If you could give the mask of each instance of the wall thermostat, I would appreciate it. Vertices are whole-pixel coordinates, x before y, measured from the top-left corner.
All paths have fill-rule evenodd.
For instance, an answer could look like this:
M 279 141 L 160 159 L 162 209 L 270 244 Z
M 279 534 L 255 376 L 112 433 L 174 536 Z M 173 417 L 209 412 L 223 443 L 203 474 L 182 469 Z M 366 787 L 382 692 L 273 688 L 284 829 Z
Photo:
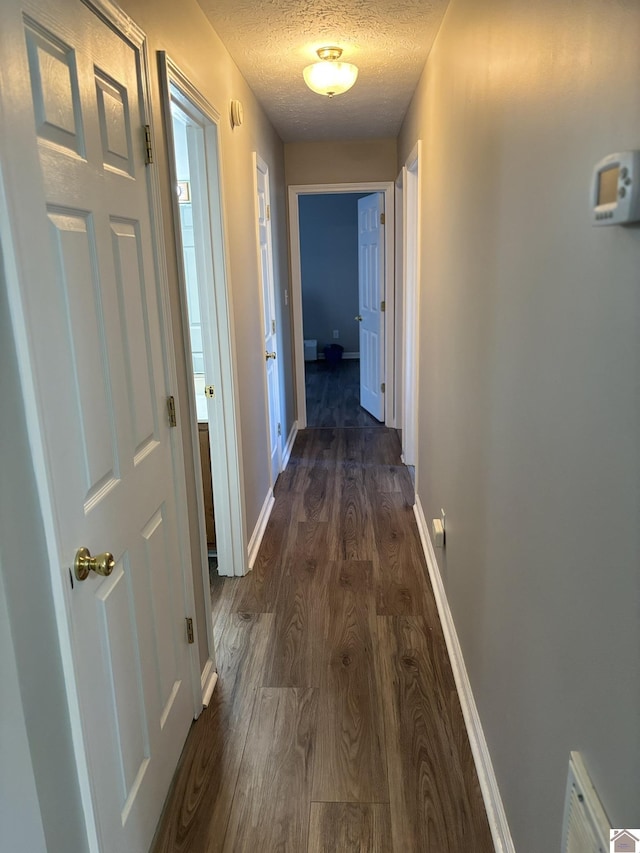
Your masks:
M 593 225 L 608 225 L 625 224 L 640 221 L 640 151 L 634 150 L 609 155 L 597 163 L 594 169 L 591 195 L 592 219 Z

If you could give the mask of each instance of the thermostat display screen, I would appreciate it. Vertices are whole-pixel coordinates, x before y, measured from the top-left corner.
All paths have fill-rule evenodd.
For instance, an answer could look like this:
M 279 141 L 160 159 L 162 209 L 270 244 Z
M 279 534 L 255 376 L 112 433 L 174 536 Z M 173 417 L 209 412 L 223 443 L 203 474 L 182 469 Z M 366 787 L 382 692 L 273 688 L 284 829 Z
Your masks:
M 620 171 L 619 165 L 600 172 L 597 203 L 598 205 L 615 203 L 617 201 L 619 173 Z

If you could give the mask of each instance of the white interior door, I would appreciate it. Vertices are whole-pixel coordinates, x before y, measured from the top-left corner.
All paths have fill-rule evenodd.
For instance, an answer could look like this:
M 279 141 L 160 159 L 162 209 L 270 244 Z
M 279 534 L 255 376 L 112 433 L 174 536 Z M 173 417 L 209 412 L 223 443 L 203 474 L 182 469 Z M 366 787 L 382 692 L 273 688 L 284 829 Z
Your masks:
M 271 480 L 272 487 L 281 471 L 282 457 L 282 434 L 280 410 L 279 380 L 277 359 L 278 351 L 274 279 L 272 255 L 269 187 L 268 166 L 256 155 L 256 169 L 257 215 L 263 312 L 263 327 L 267 397 L 267 408 Z
M 383 386 L 384 380 L 384 314 L 383 310 L 385 257 L 384 252 L 384 230 L 383 213 L 384 197 L 382 193 L 375 193 L 358 200 L 359 318 L 360 328 L 359 342 L 360 348 L 360 405 L 379 421 L 384 421 L 385 405 Z
M 24 154 L 7 183 L 15 207 L 16 225 L 31 220 L 30 239 L 38 239 L 39 276 L 23 275 L 21 306 L 36 393 L 55 561 L 65 580 L 72 659 L 97 834 L 101 851 L 147 853 L 194 710 L 185 618 L 192 605 L 181 555 L 187 550 L 177 512 L 181 458 L 171 434 L 167 412 L 172 360 L 166 348 L 163 291 L 156 280 L 149 189 L 145 163 L 142 36 L 131 23 L 125 37 L 78 0 L 62 4 L 24 0 L 26 16 L 16 27 L 11 98 L 4 109 L 30 109 L 32 122 L 22 122 Z M 76 551 L 81 547 L 113 554 L 113 569 L 70 584 Z M 24 229 L 14 235 L 17 244 L 25 243 Z

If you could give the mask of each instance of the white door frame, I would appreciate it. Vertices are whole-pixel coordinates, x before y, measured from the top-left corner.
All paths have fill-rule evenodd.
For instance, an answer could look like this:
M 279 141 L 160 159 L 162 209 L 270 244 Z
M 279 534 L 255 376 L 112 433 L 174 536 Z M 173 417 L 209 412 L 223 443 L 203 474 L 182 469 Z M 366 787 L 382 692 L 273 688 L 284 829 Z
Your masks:
M 364 182 L 362 183 L 292 185 L 288 187 L 289 207 L 289 230 L 291 257 L 291 285 L 293 312 L 293 345 L 295 365 L 297 413 L 298 429 L 306 428 L 307 422 L 305 383 L 304 342 L 302 304 L 302 285 L 299 220 L 299 196 L 311 194 L 358 193 L 382 192 L 384 196 L 385 218 L 385 241 L 384 298 L 386 303 L 385 322 L 385 376 L 382 381 L 386 382 L 385 405 L 385 426 L 394 427 L 394 380 L 395 336 L 394 237 L 394 182 Z
M 402 290 L 403 298 L 403 330 L 402 353 L 403 375 L 402 416 L 402 441 L 403 461 L 408 465 L 415 466 L 417 491 L 417 463 L 418 449 L 417 432 L 418 410 L 418 391 L 420 284 L 420 253 L 419 248 L 421 221 L 421 197 L 420 184 L 421 162 L 421 141 L 419 140 L 409 155 L 402 170 L 403 190 L 403 223 L 402 258 L 403 280 Z
M 91 774 L 85 742 L 92 736 L 91 721 L 82 717 L 76 670 L 76 648 L 81 639 L 72 634 L 70 569 L 60 564 L 61 545 L 59 538 L 53 487 L 48 466 L 44 424 L 47 418 L 34 381 L 35 370 L 27 328 L 24 280 L 43 276 L 42 259 L 33 249 L 34 234 L 40 230 L 34 223 L 30 204 L 39 204 L 39 196 L 27 181 L 21 181 L 22 173 L 41 174 L 31 104 L 15 105 L 8 91 L 0 94 L 0 114 L 19 131 L 0 135 L 0 240 L 3 248 L 9 308 L 19 366 L 21 389 L 51 577 L 53 599 L 70 720 L 70 724 L 89 849 L 92 853 L 99 853 L 99 836 L 93 802 Z M 171 330 L 169 290 L 165 258 L 160 248 L 163 242 L 160 188 L 157 165 L 147 167 L 153 249 L 159 299 L 160 324 L 165 346 L 164 378 L 167 395 L 176 393 L 177 379 Z M 153 136 L 148 48 L 145 34 L 121 9 L 107 0 L 82 0 L 97 16 L 129 42 L 140 58 L 142 111 Z M 179 422 L 177 428 L 170 431 L 171 452 L 176 483 L 176 514 L 180 549 L 183 559 L 181 566 L 186 606 L 194 613 L 192 574 L 188 559 L 189 532 L 187 519 L 182 436 Z M 197 642 L 190 649 L 194 717 L 202 710 Z M 21 4 L 16 2 L 5 14 L 15 15 Z M 4 38 L 0 32 L 0 52 L 8 48 Z M 42 241 L 47 243 L 47 234 L 43 230 Z
M 404 332 L 403 328 L 404 316 L 404 272 L 405 250 L 404 242 L 405 236 L 405 204 L 404 191 L 406 180 L 406 167 L 403 166 L 395 182 L 395 244 L 396 248 L 395 259 L 396 263 L 395 274 L 395 318 L 396 352 L 394 376 L 395 385 L 394 404 L 394 414 L 396 426 L 401 429 L 402 423 L 404 352 Z
M 269 168 L 266 162 L 254 150 L 253 155 L 254 194 L 255 204 L 256 242 L 258 257 L 258 266 L 261 290 L 260 313 L 262 320 L 262 328 L 265 329 L 264 303 L 265 305 L 264 292 L 265 287 L 271 287 L 275 310 L 275 284 L 272 242 L 272 233 L 270 213 L 267 214 L 267 260 L 271 277 L 270 283 L 262 280 L 262 266 L 260 252 L 260 236 L 257 174 L 259 170 L 265 179 L 267 209 L 270 210 L 270 183 Z M 281 362 L 277 361 L 275 366 L 276 378 L 275 401 L 270 401 L 266 369 L 264 374 L 266 427 L 269 447 L 271 442 L 270 402 L 275 404 L 277 423 L 282 425 L 280 390 L 280 380 Z M 280 432 L 277 437 L 278 447 L 278 472 L 272 473 L 270 464 L 270 485 L 272 490 L 278 475 L 282 469 L 283 449 L 283 442 L 282 429 L 280 425 Z M 275 331 L 272 335 L 276 343 L 275 352 L 281 356 L 279 325 L 276 321 Z
M 218 372 L 213 378 L 217 400 L 222 404 L 214 407 L 215 421 L 212 427 L 220 440 L 211 443 L 211 460 L 219 573 L 228 576 L 243 576 L 248 570 L 245 501 L 240 446 L 240 420 L 232 302 L 229 291 L 226 259 L 228 255 L 219 146 L 220 114 L 200 93 L 167 54 L 161 51 L 159 55 L 162 86 L 162 96 L 172 185 L 177 186 L 171 113 L 171 88 L 178 90 L 183 101 L 180 108 L 195 110 L 207 122 L 204 128 L 208 174 L 207 194 L 209 202 L 214 293 L 209 316 L 201 318 L 212 324 L 217 340 Z M 172 197 L 174 230 L 179 274 L 182 331 L 188 375 L 186 376 L 189 406 L 188 416 L 193 452 L 193 469 L 197 484 L 202 478 L 194 383 L 190 372 L 192 362 L 186 282 L 183 259 L 178 196 L 175 192 Z M 203 586 L 207 602 L 209 594 L 209 572 L 203 490 L 196 489 Z M 210 662 L 215 661 L 211 607 L 205 607 Z

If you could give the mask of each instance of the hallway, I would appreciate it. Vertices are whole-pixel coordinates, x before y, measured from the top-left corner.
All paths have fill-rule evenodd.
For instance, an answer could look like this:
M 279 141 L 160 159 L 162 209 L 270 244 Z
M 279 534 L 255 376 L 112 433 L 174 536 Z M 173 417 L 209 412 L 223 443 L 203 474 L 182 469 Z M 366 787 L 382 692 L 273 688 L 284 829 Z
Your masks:
M 360 361 L 356 359 L 338 361 L 334 366 L 324 361 L 305 362 L 305 377 L 307 416 L 307 424 L 309 428 L 343 427 L 366 427 L 383 426 L 360 405 Z
M 310 430 L 299 433 L 288 467 L 277 483 L 275 504 L 254 571 L 242 579 L 218 579 L 215 590 L 214 614 L 220 679 L 210 704 L 190 732 L 157 835 L 154 853 L 233 853 L 261 851 L 369 851 L 373 853 L 488 853 L 493 847 L 456 690 L 410 504 L 411 485 L 394 430 L 379 428 Z

